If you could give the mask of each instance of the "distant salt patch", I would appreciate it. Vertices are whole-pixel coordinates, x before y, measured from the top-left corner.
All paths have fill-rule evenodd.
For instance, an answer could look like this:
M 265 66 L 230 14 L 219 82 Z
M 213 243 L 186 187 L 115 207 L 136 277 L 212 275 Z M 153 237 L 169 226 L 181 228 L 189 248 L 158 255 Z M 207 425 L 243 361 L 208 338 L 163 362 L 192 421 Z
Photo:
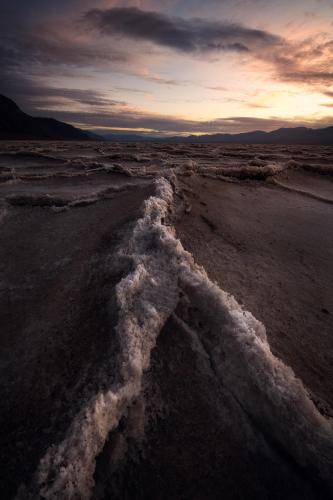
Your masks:
M 284 161 L 274 162 L 267 162 L 266 156 L 260 155 L 257 157 L 252 157 L 247 164 L 241 164 L 237 165 L 236 161 L 228 165 L 219 166 L 201 165 L 197 170 L 200 175 L 216 178 L 230 177 L 242 180 L 248 179 L 259 180 L 264 180 L 270 177 L 278 176 L 284 172 L 291 169 L 302 169 L 307 171 L 324 175 L 333 175 L 333 166 L 329 164 L 319 163 L 305 163 L 297 159 L 285 157 Z
M 153 157 L 144 157 L 146 164 L 137 163 L 137 165 L 125 164 L 114 164 L 109 167 L 111 171 L 122 173 L 128 176 L 132 177 L 155 178 L 162 176 L 168 177 L 174 173 L 181 176 L 186 176 L 194 174 L 197 170 L 198 167 L 196 162 L 192 158 L 179 159 L 175 160 L 171 158 L 159 158 L 155 161 Z M 143 161 L 141 157 L 140 162 Z
M 282 172 L 289 167 L 288 163 L 283 165 L 283 164 L 274 163 L 270 164 L 261 164 L 263 162 L 252 160 L 253 161 L 246 165 L 222 167 L 224 166 L 216 167 L 200 167 L 198 171 L 201 175 L 206 175 L 217 178 L 222 176 L 223 177 L 233 177 L 239 179 L 247 179 L 264 180 L 269 177 L 276 175 Z M 260 163 L 260 165 L 256 164 Z
M 184 318 L 201 338 L 205 337 L 205 346 L 214 365 L 217 376 L 237 401 L 251 425 L 255 424 L 258 429 L 298 464 L 316 471 L 332 490 L 333 466 L 333 425 L 318 412 L 300 381 L 296 379 L 294 373 L 271 353 L 264 326 L 248 312 L 244 311 L 234 298 L 230 296 L 209 280 L 204 270 L 195 264 L 191 255 L 184 250 L 172 227 L 163 224 L 172 206 L 173 192 L 170 182 L 164 178 L 156 180 L 156 194 L 145 202 L 143 217 L 138 220 L 128 244 L 119 251 L 118 257 L 130 259 L 134 270 L 117 285 L 117 300 L 119 308 L 119 319 L 117 331 L 121 344 L 118 380 L 109 390 L 97 394 L 73 421 L 66 438 L 60 445 L 49 449 L 40 464 L 34 486 L 43 498 L 83 499 L 90 498 L 96 457 L 101 451 L 109 432 L 117 427 L 119 421 L 126 409 L 140 393 L 143 373 L 149 366 L 151 353 L 159 333 L 168 317 L 175 311 L 181 292 L 187 296 L 189 306 Z
M 49 207 L 57 212 L 62 211 L 61 209 L 67 209 L 89 205 L 105 199 L 108 199 L 119 193 L 130 191 L 140 188 L 146 187 L 152 183 L 148 181 L 139 184 L 134 182 L 130 183 L 124 183 L 103 188 L 86 196 L 82 196 L 74 199 L 70 197 L 64 197 L 52 195 L 47 193 L 45 194 L 13 194 L 5 197 L 5 201 L 9 204 L 15 206 Z

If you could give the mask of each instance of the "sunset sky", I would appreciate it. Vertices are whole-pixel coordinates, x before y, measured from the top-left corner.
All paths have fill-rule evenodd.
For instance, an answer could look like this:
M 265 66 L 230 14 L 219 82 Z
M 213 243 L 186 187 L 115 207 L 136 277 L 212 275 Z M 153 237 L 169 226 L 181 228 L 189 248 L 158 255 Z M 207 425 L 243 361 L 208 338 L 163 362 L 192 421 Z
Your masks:
M 233 133 L 259 129 L 270 130 L 283 126 L 303 125 L 317 127 L 333 125 L 333 0 L 171 0 L 167 1 L 145 0 L 138 1 L 88 0 L 0 0 L 0 92 L 14 99 L 26 112 L 41 116 L 50 116 L 96 132 L 130 131 L 160 134 L 176 134 L 229 132 Z

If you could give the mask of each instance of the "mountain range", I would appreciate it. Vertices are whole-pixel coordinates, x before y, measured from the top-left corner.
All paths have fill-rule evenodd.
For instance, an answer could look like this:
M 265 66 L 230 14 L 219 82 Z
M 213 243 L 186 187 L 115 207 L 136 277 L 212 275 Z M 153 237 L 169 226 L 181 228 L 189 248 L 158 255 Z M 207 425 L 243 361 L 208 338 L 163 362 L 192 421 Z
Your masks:
M 23 112 L 14 101 L 0 94 L 0 139 L 11 140 L 42 140 L 46 139 L 51 140 L 89 140 L 90 136 L 85 132 L 68 124 L 62 122 L 51 118 L 47 118 L 33 117 Z
M 120 142 L 134 142 L 153 141 L 176 142 L 201 143 L 227 143 L 260 144 L 284 144 L 289 145 L 294 144 L 307 145 L 305 144 L 324 145 L 333 145 L 333 126 L 315 129 L 305 127 L 281 128 L 270 132 L 260 131 L 260 130 L 236 134 L 207 134 L 198 136 L 194 135 L 183 136 L 161 137 L 157 138 L 152 136 L 129 134 L 124 135 L 118 134 L 112 134 L 104 135 L 104 139 Z
M 101 136 L 88 131 L 83 131 L 73 126 L 51 118 L 33 117 L 23 112 L 14 101 L 0 94 L 0 139 L 9 140 L 105 140 L 117 142 L 136 142 L 151 141 L 201 143 L 233 143 L 256 144 L 298 144 L 333 145 L 333 126 L 315 129 L 306 127 L 282 128 L 269 132 L 259 130 L 255 131 L 236 134 L 224 134 L 218 133 L 214 134 L 179 136 L 171 136 L 160 137 L 136 134 L 128 134 L 114 133 Z

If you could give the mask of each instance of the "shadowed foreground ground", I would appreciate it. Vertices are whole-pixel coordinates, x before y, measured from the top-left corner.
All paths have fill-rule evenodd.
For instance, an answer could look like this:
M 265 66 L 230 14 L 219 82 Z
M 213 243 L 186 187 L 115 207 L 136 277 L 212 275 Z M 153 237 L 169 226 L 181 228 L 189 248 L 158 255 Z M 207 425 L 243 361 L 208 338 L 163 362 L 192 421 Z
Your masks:
M 95 476 L 96 485 L 93 498 L 97 500 L 113 498 L 122 499 L 213 499 L 226 498 L 231 500 L 252 499 L 312 499 L 325 498 L 330 494 L 321 488 L 314 476 L 299 468 L 287 454 L 278 450 L 260 428 L 256 428 L 242 409 L 218 380 L 209 362 L 202 353 L 195 339 L 184 330 L 175 319 L 171 317 L 159 337 L 153 354 L 151 367 L 145 379 L 145 389 L 143 400 L 136 403 L 143 408 L 140 413 L 135 407 L 123 420 L 119 430 L 111 435 L 98 461 Z M 144 427 L 144 433 L 140 436 L 133 434 L 133 428 Z
M 182 312 L 177 310 L 158 338 L 150 369 L 146 377 L 144 396 L 123 420 L 120 430 L 112 434 L 96 466 L 94 499 L 114 498 L 249 499 L 317 499 L 331 496 L 321 486 L 312 471 L 301 468 L 271 440 L 270 430 L 256 426 L 216 376 L 214 368 L 195 336 L 179 323 Z M 332 262 L 333 212 L 330 205 L 305 196 L 260 183 L 227 183 L 194 176 L 180 180 L 192 210 L 183 214 L 176 224 L 177 234 L 186 248 L 222 288 L 235 295 L 242 304 L 264 322 L 273 352 L 291 366 L 312 392 L 312 398 L 324 414 L 332 414 L 332 319 L 333 307 L 331 290 L 333 274 Z M 133 435 L 133 428 L 143 427 L 142 436 Z
M 1 330 L 0 379 L 1 403 L 1 489 L 3 498 L 11 498 L 21 482 L 29 481 L 41 458 L 51 444 L 58 442 L 79 409 L 100 386 L 99 373 L 105 366 L 111 381 L 113 366 L 112 358 L 117 350 L 113 343 L 113 329 L 117 321 L 115 308 L 110 307 L 114 293 L 114 287 L 121 278 L 119 271 L 112 269 L 112 254 L 129 224 L 139 216 L 142 202 L 151 192 L 149 187 L 135 192 L 119 194 L 115 199 L 102 201 L 97 204 L 58 213 L 43 207 L 27 207 L 11 208 L 1 226 L 0 266 L 1 302 L 0 312 Z
M 176 225 L 177 233 L 185 248 L 192 253 L 196 261 L 204 267 L 212 279 L 217 281 L 222 288 L 235 296 L 239 302 L 265 324 L 270 345 L 274 353 L 292 367 L 296 373 L 313 393 L 314 400 L 320 398 L 323 412 L 327 406 L 333 407 L 333 338 L 332 334 L 333 314 L 333 206 L 303 195 L 260 183 L 229 183 L 195 177 L 183 181 L 192 209 Z M 326 180 L 325 189 L 333 194 L 333 182 Z
M 333 152 L 328 148 L 150 144 L 141 145 L 42 143 L 5 143 L 0 159 L 0 293 L 1 489 L 2 499 L 13 498 L 21 483 L 29 483 L 48 447 L 61 442 L 76 414 L 96 395 L 111 388 L 115 380 L 119 347 L 115 329 L 119 316 L 115 300 L 115 285 L 131 271 L 129 265 L 116 258 L 119 245 L 128 241 L 146 199 L 154 193 L 152 179 L 171 168 L 178 174 L 175 229 L 182 243 L 213 279 L 265 324 L 271 350 L 296 372 L 322 414 L 333 415 L 333 339 L 332 335 L 333 229 L 332 181 L 329 172 Z M 325 486 L 313 468 L 302 468 L 273 436 L 274 432 L 251 415 L 223 378 L 223 355 L 217 371 L 213 342 L 207 349 L 209 334 L 198 312 L 181 288 L 177 289 L 178 303 L 158 336 L 140 396 L 124 414 L 116 430 L 111 433 L 96 463 L 93 499 L 224 499 L 282 500 L 330 498 Z M 306 167 L 293 170 L 287 168 L 271 179 L 259 181 L 237 180 L 274 161 L 284 168 L 290 160 Z M 203 176 L 226 176 L 237 164 L 244 170 L 229 182 Z M 147 242 L 147 252 L 159 249 L 158 242 Z M 254 393 L 254 401 L 260 401 L 260 394 Z

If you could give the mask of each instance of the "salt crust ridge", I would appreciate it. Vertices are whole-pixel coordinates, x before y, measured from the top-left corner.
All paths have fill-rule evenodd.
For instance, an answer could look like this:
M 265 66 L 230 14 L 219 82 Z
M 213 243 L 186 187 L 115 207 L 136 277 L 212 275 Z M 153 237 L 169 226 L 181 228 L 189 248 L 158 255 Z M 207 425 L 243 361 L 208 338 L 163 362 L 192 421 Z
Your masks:
M 163 224 L 173 203 L 173 189 L 168 179 L 162 178 L 156 180 L 156 195 L 151 197 L 145 202 L 143 216 L 137 222 L 127 248 L 123 248 L 119 253 L 119 258 L 125 257 L 132 259 L 132 270 L 116 287 L 119 316 L 117 331 L 121 345 L 119 377 L 110 390 L 98 393 L 73 421 L 62 444 L 50 448 L 41 461 L 30 490 L 32 498 L 36 498 L 36 491 L 41 498 L 87 499 L 91 496 L 96 457 L 101 451 L 109 433 L 116 428 L 126 409 L 140 394 L 143 372 L 149 367 L 151 351 L 166 320 L 175 310 L 181 290 L 186 293 L 192 306 L 196 308 L 205 324 L 205 334 L 208 338 L 217 375 L 230 392 L 241 404 L 247 415 L 301 466 L 312 466 L 332 490 L 333 466 L 333 428 L 331 422 L 318 412 L 300 381 L 296 379 L 293 371 L 272 354 L 267 340 L 264 326 L 248 312 L 243 310 L 236 300 L 210 281 L 203 268 L 198 267 L 176 238 L 173 227 Z M 17 498 L 28 498 L 27 490 L 21 490 Z

